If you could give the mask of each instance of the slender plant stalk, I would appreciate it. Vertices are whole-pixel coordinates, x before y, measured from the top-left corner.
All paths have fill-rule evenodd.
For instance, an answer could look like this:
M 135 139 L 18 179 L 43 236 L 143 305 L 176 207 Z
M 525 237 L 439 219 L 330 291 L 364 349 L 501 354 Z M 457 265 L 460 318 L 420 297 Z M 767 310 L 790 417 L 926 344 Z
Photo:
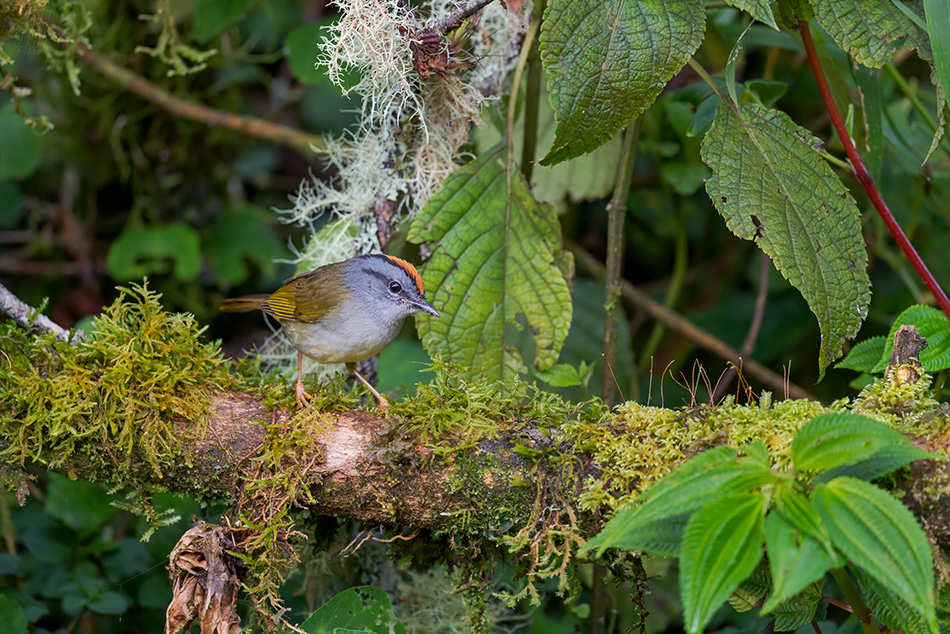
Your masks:
M 817 400 L 811 393 L 751 359 L 744 359 L 724 342 L 696 326 L 684 317 L 667 309 L 661 304 L 626 280 L 621 280 L 621 292 L 624 299 L 637 309 L 643 310 L 652 318 L 663 321 L 669 329 L 706 350 L 741 367 L 743 372 L 747 373 L 762 383 L 769 386 L 779 394 L 787 394 L 788 397 Z M 600 262 L 577 244 L 569 243 L 568 248 L 572 252 L 579 267 L 599 279 L 604 278 L 604 267 Z
M 845 569 L 840 568 L 831 570 L 832 575 L 851 607 L 854 614 L 860 621 L 864 634 L 881 634 L 880 630 L 873 621 L 872 616 L 861 596 Z
M 176 116 L 214 126 L 224 127 L 258 139 L 292 147 L 305 154 L 310 154 L 313 148 L 325 148 L 325 142 L 322 137 L 304 132 L 297 129 L 250 116 L 234 114 L 214 109 L 199 103 L 177 97 L 129 70 L 116 64 L 93 49 L 78 41 L 74 43 L 80 58 L 112 81 L 121 88 L 130 91 Z
M 608 220 L 607 237 L 605 317 L 604 358 L 605 363 L 602 396 L 605 403 L 609 406 L 613 405 L 615 400 L 615 386 L 614 369 L 617 365 L 621 288 L 621 269 L 623 257 L 624 237 L 623 231 L 627 205 L 642 119 L 638 118 L 626 127 L 613 195 L 607 206 Z
M 521 169 L 527 182 L 531 183 L 537 143 L 541 80 L 543 74 L 537 37 L 532 43 L 528 59 L 528 66 L 526 82 L 525 111 Z M 540 24 L 546 3 L 545 0 L 536 0 L 533 10 L 532 22 Z
M 820 64 L 808 24 L 801 23 L 801 33 L 808 60 L 814 74 L 827 109 L 835 129 L 844 147 L 858 181 L 862 186 L 893 237 L 910 261 L 916 271 L 935 298 L 942 311 L 950 318 L 950 299 L 939 285 L 906 236 L 887 206 L 853 144 L 834 102 Z

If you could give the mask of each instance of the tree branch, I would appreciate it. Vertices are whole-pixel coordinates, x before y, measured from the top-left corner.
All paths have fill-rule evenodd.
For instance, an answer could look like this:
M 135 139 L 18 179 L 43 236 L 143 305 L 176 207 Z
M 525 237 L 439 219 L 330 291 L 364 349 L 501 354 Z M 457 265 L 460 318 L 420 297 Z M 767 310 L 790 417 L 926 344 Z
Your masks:
M 0 313 L 10 316 L 22 326 L 27 329 L 33 329 L 52 334 L 65 341 L 70 341 L 69 332 L 58 325 L 44 315 L 38 314 L 36 310 L 27 305 L 9 291 L 4 285 L 0 283 Z

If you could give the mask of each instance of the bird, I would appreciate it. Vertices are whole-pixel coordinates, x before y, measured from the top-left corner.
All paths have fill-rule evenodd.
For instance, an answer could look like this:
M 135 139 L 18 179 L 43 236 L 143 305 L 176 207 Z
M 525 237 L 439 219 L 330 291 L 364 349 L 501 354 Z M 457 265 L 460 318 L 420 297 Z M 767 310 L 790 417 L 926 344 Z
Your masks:
M 322 363 L 341 363 L 376 396 L 381 408 L 389 407 L 389 402 L 356 370 L 356 363 L 378 354 L 396 337 L 408 315 L 421 311 L 436 318 L 441 315 L 426 299 L 422 277 L 410 262 L 390 255 L 376 253 L 358 256 L 323 266 L 287 279 L 274 293 L 225 299 L 220 310 L 243 312 L 259 309 L 278 320 L 287 338 L 297 351 L 298 366 L 296 388 L 296 402 L 303 408 L 311 398 L 302 383 L 302 363 L 304 355 Z

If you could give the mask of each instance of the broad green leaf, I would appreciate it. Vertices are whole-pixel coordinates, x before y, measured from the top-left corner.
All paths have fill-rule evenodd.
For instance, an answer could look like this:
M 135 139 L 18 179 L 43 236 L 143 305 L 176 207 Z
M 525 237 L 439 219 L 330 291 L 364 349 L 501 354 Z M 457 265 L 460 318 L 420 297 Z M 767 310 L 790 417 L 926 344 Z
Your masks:
M 317 69 L 316 63 L 320 50 L 320 39 L 325 36 L 323 24 L 305 24 L 292 29 L 284 39 L 284 55 L 295 78 L 305 84 L 317 84 L 329 82 L 324 69 Z
M 269 226 L 260 210 L 251 205 L 229 208 L 209 231 L 205 244 L 208 262 L 216 280 L 228 286 L 234 286 L 246 280 L 249 274 L 248 261 L 257 265 L 265 276 L 273 275 L 276 268 L 276 259 L 286 255 L 286 251 L 276 232 Z
M 775 511 L 805 536 L 811 537 L 822 545 L 827 555 L 835 559 L 836 568 L 844 564 L 834 549 L 827 531 L 820 521 L 818 516 L 807 497 L 803 494 L 786 486 L 776 486 L 775 491 Z
M 43 142 L 42 137 L 28 127 L 23 116 L 15 112 L 12 101 L 8 101 L 0 110 L 0 138 L 3 144 L 3 150 L 0 154 L 0 180 L 9 179 L 21 179 L 30 176 L 38 167 L 40 162 Z
M 194 35 L 198 41 L 205 42 L 226 28 L 236 23 L 252 4 L 255 0 L 194 0 Z
M 442 317 L 417 320 L 422 340 L 429 353 L 468 368 L 468 376 L 504 380 L 527 370 L 514 343 L 520 317 L 531 332 L 536 347 L 534 366 L 543 371 L 555 363 L 571 322 L 571 297 L 558 261 L 562 258 L 558 222 L 550 207 L 536 204 L 519 170 L 506 166 L 503 147 L 482 156 L 451 174 L 414 219 L 409 234 L 410 241 L 438 243 L 423 272 L 426 287 L 433 290 L 431 301 L 442 313 Z
M 368 632 L 374 634 L 406 634 L 406 629 L 396 618 L 388 595 L 376 586 L 360 586 L 342 591 L 313 613 L 300 627 L 310 634 L 332 634 L 342 631 Z
M 6 595 L 0 594 L 0 620 L 3 624 L 3 631 L 9 634 L 26 634 L 29 630 L 27 617 L 19 603 Z
M 107 265 L 110 275 L 115 279 L 121 281 L 140 279 L 151 274 L 163 274 L 173 270 L 176 278 L 183 281 L 194 279 L 200 271 L 201 263 L 201 252 L 197 230 L 181 222 L 174 222 L 162 226 L 131 228 L 125 230 L 111 246 L 107 258 Z
M 813 479 L 814 483 L 828 482 L 838 477 L 848 476 L 867 481 L 873 480 L 916 460 L 927 459 L 935 459 L 940 457 L 911 444 L 890 444 L 882 447 L 869 458 L 848 465 L 844 465 L 830 469 L 819 474 Z
M 945 314 L 939 309 L 921 305 L 913 305 L 903 311 L 894 322 L 885 340 L 884 351 L 871 372 L 878 373 L 883 372 L 890 362 L 890 358 L 893 351 L 894 337 L 901 325 L 915 325 L 920 336 L 926 338 L 927 346 L 920 352 L 919 359 L 925 370 L 932 373 L 950 367 L 950 322 Z
M 633 525 L 614 539 L 608 546 L 629 551 L 640 551 L 653 554 L 671 557 L 678 557 L 684 531 L 690 514 L 684 514 L 655 521 L 650 523 Z M 597 542 L 584 548 L 598 547 Z M 602 533 L 593 539 L 599 539 Z
M 690 518 L 685 531 L 680 552 L 680 587 L 684 610 L 684 625 L 687 632 L 701 632 L 717 610 L 752 572 L 762 556 L 763 528 L 765 497 L 760 494 L 747 494 L 719 499 L 706 505 Z
M 850 193 L 819 155 L 820 142 L 807 130 L 798 126 L 785 114 L 753 104 L 721 100 L 711 129 L 702 144 L 702 157 L 714 173 L 706 184 L 707 191 L 731 231 L 741 238 L 754 240 L 772 259 L 777 269 L 800 291 L 818 320 L 822 335 L 819 365 L 821 377 L 827 364 L 840 354 L 843 339 L 853 337 L 867 313 L 870 298 L 866 252 L 860 227 L 859 212 Z
M 793 631 L 806 624 L 819 618 L 818 612 L 820 607 L 822 616 L 824 615 L 823 585 L 822 581 L 816 581 L 805 588 L 798 594 L 777 606 L 771 611 L 775 616 L 773 631 Z
M 812 498 L 815 509 L 828 531 L 835 546 L 857 566 L 889 590 L 915 613 L 920 615 L 918 631 L 925 634 L 937 634 L 934 593 L 933 562 L 930 546 L 926 537 L 911 512 L 889 494 L 866 482 L 848 477 L 843 477 L 815 487 Z
M 775 22 L 770 6 L 769 0 L 727 0 L 727 4 L 745 11 L 750 14 L 753 18 L 777 30 L 779 30 Z
M 883 336 L 875 336 L 856 344 L 845 358 L 836 364 L 836 368 L 850 369 L 860 372 L 872 372 L 874 368 L 883 357 L 886 344 L 887 338 Z
M 702 0 L 549 0 L 541 27 L 540 48 L 542 63 L 548 78 L 549 97 L 557 124 L 555 140 L 542 165 L 555 164 L 590 152 L 613 137 L 632 120 L 651 105 L 671 78 L 682 68 L 701 43 L 705 26 L 705 13 Z
M 72 480 L 59 474 L 51 473 L 46 510 L 51 516 L 58 519 L 82 535 L 99 530 L 104 522 L 118 512 L 110 503 L 110 497 L 102 485 L 82 480 Z
M 581 380 L 577 368 L 565 363 L 559 363 L 552 366 L 548 370 L 544 371 L 535 370 L 534 373 L 538 378 L 552 386 L 557 387 L 568 387 L 581 385 Z
M 849 53 L 861 64 L 875 68 L 880 68 L 891 59 L 896 48 L 895 43 L 905 38 L 915 41 L 926 35 L 889 0 L 823 0 L 813 3 L 816 20 L 828 33 L 842 49 Z
M 775 476 L 760 466 L 735 464 L 736 451 L 726 446 L 718 446 L 679 466 L 643 493 L 637 500 L 640 506 L 620 510 L 605 526 L 602 531 L 584 546 L 584 550 L 597 549 L 598 556 L 608 548 L 619 544 L 623 539 L 625 544 L 642 544 L 648 539 L 652 539 L 655 523 L 691 513 L 715 499 L 744 493 L 774 481 Z
M 929 633 L 926 614 L 916 607 L 907 603 L 889 589 L 887 585 L 879 582 L 865 571 L 857 569 L 855 574 L 861 594 L 873 614 L 886 626 L 892 630 L 912 633 Z
M 772 592 L 762 609 L 762 613 L 773 612 L 782 604 L 803 591 L 810 585 L 823 579 L 825 573 L 834 567 L 838 562 L 830 556 L 820 542 L 799 530 L 782 515 L 774 512 L 769 514 L 765 521 L 765 536 L 769 563 L 773 585 Z M 794 602 L 790 610 L 782 613 L 796 612 L 798 608 L 808 611 L 800 602 Z M 808 622 L 815 611 L 816 605 L 811 603 Z M 815 602 L 822 600 L 820 591 Z M 795 629 L 797 626 L 784 629 Z
M 739 613 L 750 611 L 755 608 L 770 592 L 772 585 L 772 581 L 769 571 L 769 567 L 766 561 L 760 560 L 753 572 L 747 579 L 743 580 L 729 598 L 728 603 Z
M 871 458 L 886 446 L 899 444 L 910 445 L 911 441 L 902 434 L 884 424 L 864 416 L 848 412 L 820 414 L 802 426 L 792 443 L 791 456 L 793 463 L 797 469 L 805 471 L 827 470 L 845 465 L 853 465 Z M 924 451 L 920 458 L 929 457 Z
M 128 600 L 122 595 L 114 591 L 105 591 L 89 602 L 87 607 L 91 610 L 102 614 L 117 615 L 124 613 L 128 607 Z

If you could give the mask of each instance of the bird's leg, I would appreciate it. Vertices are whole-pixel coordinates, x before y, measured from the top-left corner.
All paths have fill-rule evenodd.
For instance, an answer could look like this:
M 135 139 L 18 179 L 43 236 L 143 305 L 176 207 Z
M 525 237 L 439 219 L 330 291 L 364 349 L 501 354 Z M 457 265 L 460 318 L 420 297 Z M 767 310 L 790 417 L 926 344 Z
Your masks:
M 305 407 L 310 399 L 310 395 L 305 390 L 302 380 L 302 359 L 303 355 L 302 352 L 298 351 L 298 376 L 296 384 L 296 402 L 301 407 Z
M 348 371 L 355 375 L 357 379 L 365 385 L 379 401 L 379 407 L 381 410 L 390 406 L 390 402 L 373 387 L 356 369 L 356 363 L 347 363 L 346 367 Z

